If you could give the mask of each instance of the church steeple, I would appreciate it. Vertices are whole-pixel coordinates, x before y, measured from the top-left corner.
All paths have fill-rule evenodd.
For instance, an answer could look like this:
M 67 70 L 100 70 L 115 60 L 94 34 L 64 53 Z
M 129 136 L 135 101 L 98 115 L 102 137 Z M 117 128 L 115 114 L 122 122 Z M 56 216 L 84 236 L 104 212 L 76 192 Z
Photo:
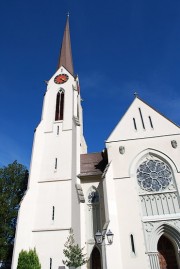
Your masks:
M 58 69 L 49 80 L 47 84 L 47 89 L 44 98 L 41 121 L 36 129 L 33 147 L 28 189 L 27 194 L 21 205 L 18 221 L 13 259 L 12 269 L 17 269 L 19 253 L 22 249 L 27 249 L 37 247 L 37 252 L 39 255 L 42 268 L 50 268 L 48 267 L 58 268 L 65 267 L 58 263 L 64 259 L 63 250 L 65 241 L 68 235 L 68 231 L 72 229 L 78 241 L 81 242 L 79 227 L 81 227 L 80 220 L 80 196 L 79 191 L 77 197 L 79 178 L 76 176 L 80 174 L 80 153 L 87 154 L 87 148 L 83 133 L 83 113 L 81 105 L 81 99 L 79 91 L 79 79 L 74 77 L 69 27 L 69 17 L 68 15 L 65 27 L 58 65 Z M 60 247 L 60 254 L 55 250 Z M 48 247 L 43 243 L 48 241 Z
M 58 64 L 58 69 L 62 66 L 66 68 L 72 75 L 74 75 L 73 64 L 72 56 L 71 45 L 70 35 L 69 24 L 69 15 L 68 13 L 67 18 L 64 33 L 60 53 Z

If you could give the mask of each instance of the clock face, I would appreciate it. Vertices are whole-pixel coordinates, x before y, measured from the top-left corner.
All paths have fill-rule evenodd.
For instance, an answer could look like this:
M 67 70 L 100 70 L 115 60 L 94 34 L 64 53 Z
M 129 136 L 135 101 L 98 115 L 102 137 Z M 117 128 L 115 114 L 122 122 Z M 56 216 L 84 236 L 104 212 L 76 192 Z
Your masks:
M 61 75 L 57 75 L 54 79 L 54 82 L 57 84 L 61 84 L 65 83 L 68 79 L 69 78 L 68 75 L 64 74 L 59 74 Z

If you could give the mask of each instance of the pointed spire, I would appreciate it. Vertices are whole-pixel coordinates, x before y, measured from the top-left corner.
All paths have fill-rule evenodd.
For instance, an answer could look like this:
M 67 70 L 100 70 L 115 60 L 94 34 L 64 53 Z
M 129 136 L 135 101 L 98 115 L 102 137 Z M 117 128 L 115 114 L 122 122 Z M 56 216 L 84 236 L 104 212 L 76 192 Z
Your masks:
M 58 64 L 58 68 L 59 70 L 60 66 L 64 66 L 72 75 L 74 75 L 73 64 L 71 48 L 70 32 L 69 27 L 69 13 L 67 16 L 66 24 L 64 32 L 62 44 L 61 48 L 60 53 Z

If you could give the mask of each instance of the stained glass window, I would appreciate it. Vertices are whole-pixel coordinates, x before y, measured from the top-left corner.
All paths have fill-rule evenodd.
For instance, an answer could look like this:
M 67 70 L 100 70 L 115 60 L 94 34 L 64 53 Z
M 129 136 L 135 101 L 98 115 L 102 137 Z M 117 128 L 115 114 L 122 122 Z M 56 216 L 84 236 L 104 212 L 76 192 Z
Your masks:
M 143 190 L 150 191 L 161 191 L 165 189 L 170 183 L 172 179 L 172 173 L 168 165 L 162 161 L 158 160 L 147 160 L 142 163 L 137 170 L 137 175 L 138 183 Z

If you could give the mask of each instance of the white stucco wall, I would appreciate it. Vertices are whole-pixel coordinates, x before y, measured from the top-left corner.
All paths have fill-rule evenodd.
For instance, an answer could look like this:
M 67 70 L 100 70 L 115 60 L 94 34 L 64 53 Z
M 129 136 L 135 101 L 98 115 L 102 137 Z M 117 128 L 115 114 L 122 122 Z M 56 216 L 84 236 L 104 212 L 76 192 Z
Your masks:
M 36 247 L 43 268 L 49 268 L 50 262 L 50 258 L 52 258 L 52 269 L 58 268 L 62 263 L 62 251 L 71 227 L 74 231 L 77 242 L 80 242 L 80 208 L 77 193 L 75 186 L 77 180 L 76 176 L 80 171 L 80 155 L 81 139 L 83 142 L 83 150 L 86 150 L 81 121 L 81 117 L 78 125 L 74 119 L 77 115 L 77 107 L 80 100 L 77 89 L 76 80 L 65 68 L 61 67 L 50 80 L 48 84 L 43 106 L 42 119 L 36 130 L 33 148 L 29 181 L 29 189 L 21 204 L 18 220 L 13 258 L 12 269 L 16 269 L 18 256 L 21 250 Z M 56 96 L 61 86 L 65 91 L 64 108 L 64 119 L 61 121 L 55 121 Z M 67 74 L 69 78 L 67 82 L 60 86 L 54 83 L 54 77 L 61 73 Z M 54 220 L 51 219 L 54 206 Z
M 111 173 L 110 178 L 107 173 L 105 181 L 107 192 L 107 205 L 110 223 L 110 228 L 113 219 L 112 212 L 116 215 L 116 224 L 113 228 L 114 235 L 114 241 L 117 236 L 119 243 L 121 247 L 118 253 L 114 247 L 114 244 L 107 249 L 107 264 L 112 266 L 114 254 L 108 255 L 108 251 L 113 250 L 116 254 L 116 260 L 121 260 L 122 264 L 122 268 L 128 269 L 135 268 L 150 268 L 150 263 L 148 255 L 146 254 L 147 248 L 147 239 L 144 235 L 144 224 L 145 219 L 142 215 L 142 211 L 139 194 L 139 188 L 136 175 L 137 168 L 144 156 L 149 153 L 163 160 L 170 165 L 179 189 L 180 178 L 179 173 L 180 146 L 179 128 L 171 122 L 165 118 L 139 99 L 135 100 L 109 137 L 106 143 L 108 154 L 108 160 L 110 164 Z M 133 234 L 135 249 L 135 255 L 132 251 L 130 235 Z M 160 217 L 168 221 L 176 216 L 165 215 Z M 171 140 L 176 140 L 178 147 L 174 149 L 171 144 Z M 141 108 L 145 129 L 144 129 L 138 108 Z M 151 216 L 149 220 L 157 221 L 161 218 L 157 216 Z M 136 119 L 137 130 L 134 129 L 133 118 Z M 153 122 L 153 128 L 151 128 L 149 120 L 150 115 Z M 124 152 L 122 155 L 119 150 L 120 147 L 124 147 Z M 119 236 L 115 235 L 118 229 Z M 178 214 L 176 217 L 179 218 Z

